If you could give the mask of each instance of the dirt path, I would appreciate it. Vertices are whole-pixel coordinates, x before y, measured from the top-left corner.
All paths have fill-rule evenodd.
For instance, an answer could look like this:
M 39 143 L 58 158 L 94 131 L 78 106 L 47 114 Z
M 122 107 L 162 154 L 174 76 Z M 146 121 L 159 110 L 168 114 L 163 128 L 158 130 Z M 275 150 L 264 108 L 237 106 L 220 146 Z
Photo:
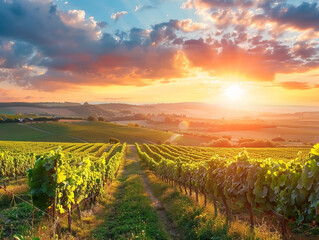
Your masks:
M 83 143 L 87 143 L 89 142 L 85 140 L 80 138 L 69 135 L 61 134 L 59 134 L 45 130 L 32 126 L 28 124 L 19 124 L 25 126 L 32 129 L 42 132 L 61 136 L 66 136 L 73 139 L 77 140 Z
M 169 235 L 170 235 L 172 240 L 175 240 L 182 239 L 181 234 L 178 230 L 176 226 L 168 219 L 167 213 L 161 202 L 160 202 L 158 198 L 156 198 L 152 192 L 150 184 L 148 179 L 141 167 L 139 163 L 136 147 L 134 145 L 130 145 L 132 146 L 129 146 L 132 153 L 133 153 L 131 159 L 138 162 L 139 169 L 140 174 L 142 178 L 145 189 L 152 203 L 152 206 L 156 211 L 160 219 L 163 224 L 165 229 Z

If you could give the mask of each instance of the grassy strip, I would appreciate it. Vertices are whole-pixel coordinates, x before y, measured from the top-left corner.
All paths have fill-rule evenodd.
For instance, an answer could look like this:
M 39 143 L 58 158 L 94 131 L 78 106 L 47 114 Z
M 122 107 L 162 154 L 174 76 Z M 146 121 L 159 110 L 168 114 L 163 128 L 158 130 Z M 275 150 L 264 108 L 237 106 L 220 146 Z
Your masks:
M 28 187 L 26 178 L 22 178 L 18 180 L 12 180 L 7 184 L 7 188 L 8 192 L 0 188 L 0 239 L 13 239 L 14 234 L 21 234 L 25 236 L 34 236 L 35 234 L 33 227 L 34 224 L 38 224 L 40 220 L 41 216 L 41 212 L 37 211 L 30 205 L 22 201 L 31 202 L 31 197 L 28 193 Z M 11 194 L 12 193 L 20 197 L 19 198 L 15 197 L 14 200 Z
M 205 208 L 200 206 L 176 189 L 163 182 L 152 173 L 147 171 L 148 178 L 154 195 L 161 200 L 167 212 L 168 216 L 177 226 L 180 230 L 184 232 L 185 239 L 193 240 L 196 239 L 221 239 L 225 240 L 229 239 L 245 239 L 250 240 L 265 239 L 274 240 L 281 239 L 280 234 L 276 233 L 272 233 L 266 225 L 262 225 L 255 228 L 253 232 L 251 232 L 248 224 L 239 220 L 232 221 L 231 223 L 227 224 L 225 217 L 221 214 L 217 217 L 214 216 L 213 209 L 211 206 Z
M 125 172 L 120 179 L 121 184 L 115 193 L 115 200 L 109 213 L 106 217 L 105 222 L 93 232 L 93 238 L 98 239 L 169 239 L 161 226 L 156 211 L 151 207 L 151 202 L 146 193 L 141 177 L 138 173 L 138 163 L 131 160 L 127 160 L 127 164 L 125 167 Z

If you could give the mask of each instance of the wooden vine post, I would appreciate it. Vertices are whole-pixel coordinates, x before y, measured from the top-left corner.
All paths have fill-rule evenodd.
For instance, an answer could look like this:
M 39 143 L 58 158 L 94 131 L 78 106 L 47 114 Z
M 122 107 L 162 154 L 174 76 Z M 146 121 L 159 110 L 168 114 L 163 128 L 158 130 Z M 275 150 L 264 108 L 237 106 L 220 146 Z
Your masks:
M 253 211 L 252 207 L 247 198 L 246 196 L 245 201 L 245 207 L 248 209 L 250 217 L 250 227 L 252 231 L 254 227 L 254 220 Z

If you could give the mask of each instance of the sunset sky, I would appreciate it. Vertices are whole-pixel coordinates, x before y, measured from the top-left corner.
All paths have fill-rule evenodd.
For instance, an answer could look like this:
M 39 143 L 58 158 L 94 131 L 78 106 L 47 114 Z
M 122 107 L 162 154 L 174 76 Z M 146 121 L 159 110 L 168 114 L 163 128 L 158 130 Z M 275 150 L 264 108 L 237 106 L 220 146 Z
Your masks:
M 319 3 L 315 0 L 302 1 L 296 0 L 93 0 L 0 0 L 0 101 L 70 101 L 147 103 L 160 102 L 200 102 L 224 104 L 304 105 L 319 105 Z

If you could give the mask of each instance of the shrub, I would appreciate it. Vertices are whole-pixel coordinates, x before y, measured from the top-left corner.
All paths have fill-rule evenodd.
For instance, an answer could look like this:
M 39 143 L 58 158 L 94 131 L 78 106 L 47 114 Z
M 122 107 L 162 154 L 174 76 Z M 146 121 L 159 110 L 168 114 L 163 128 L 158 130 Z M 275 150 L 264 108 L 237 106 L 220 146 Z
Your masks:
M 93 116 L 89 116 L 88 119 L 88 121 L 98 121 L 98 119 L 97 118 Z
M 141 126 L 137 123 L 128 123 L 128 126 L 133 127 L 139 127 Z
M 243 147 L 257 148 L 270 147 L 275 147 L 276 145 L 272 142 L 268 140 L 257 140 L 253 141 L 239 143 L 241 144 L 238 146 Z
M 273 138 L 272 141 L 283 142 L 285 141 L 285 139 L 281 137 L 276 137 L 278 138 Z
M 105 121 L 104 117 L 98 117 L 98 121 Z
M 229 139 L 225 138 L 219 138 L 221 139 L 214 140 L 206 144 L 205 145 L 205 146 L 210 147 L 232 147 L 233 144 L 232 143 Z
M 232 136 L 224 135 L 221 137 L 229 140 L 233 139 L 232 138 Z
M 120 140 L 116 138 L 110 138 L 109 141 L 110 144 L 115 144 L 120 143 Z

